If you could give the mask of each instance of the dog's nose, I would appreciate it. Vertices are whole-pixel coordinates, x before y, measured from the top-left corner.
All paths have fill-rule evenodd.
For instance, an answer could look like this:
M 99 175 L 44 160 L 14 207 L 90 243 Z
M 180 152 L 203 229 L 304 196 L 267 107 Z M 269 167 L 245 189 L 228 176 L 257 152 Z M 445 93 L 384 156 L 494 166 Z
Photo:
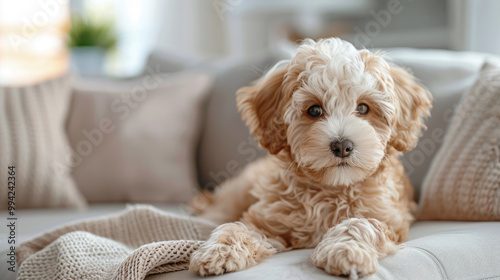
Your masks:
M 352 151 L 353 149 L 353 143 L 349 140 L 343 140 L 339 141 L 334 141 L 330 143 L 331 150 L 334 154 L 336 156 L 342 158 L 348 157 Z

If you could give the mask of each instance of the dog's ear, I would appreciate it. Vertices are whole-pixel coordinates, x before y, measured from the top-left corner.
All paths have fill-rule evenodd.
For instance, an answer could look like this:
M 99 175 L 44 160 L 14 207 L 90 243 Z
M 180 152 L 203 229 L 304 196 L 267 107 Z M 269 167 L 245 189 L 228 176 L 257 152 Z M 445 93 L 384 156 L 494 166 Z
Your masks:
M 264 77 L 257 81 L 255 85 L 241 88 L 237 92 L 237 105 L 242 114 L 242 118 L 262 147 L 266 149 L 272 154 L 276 154 L 287 146 L 286 133 L 286 126 L 283 120 L 283 116 L 285 105 L 288 102 L 289 98 L 283 83 L 287 71 L 286 66 L 276 66 L 268 73 Z
M 415 78 L 405 70 L 398 66 L 391 64 L 389 72 L 394 82 L 394 89 L 396 108 L 396 116 L 394 125 L 389 144 L 399 151 L 408 151 L 412 149 L 416 146 L 418 140 L 421 135 L 421 130 L 426 128 L 423 122 L 424 118 L 430 115 L 430 110 L 432 102 L 432 98 L 430 92 L 418 84 Z

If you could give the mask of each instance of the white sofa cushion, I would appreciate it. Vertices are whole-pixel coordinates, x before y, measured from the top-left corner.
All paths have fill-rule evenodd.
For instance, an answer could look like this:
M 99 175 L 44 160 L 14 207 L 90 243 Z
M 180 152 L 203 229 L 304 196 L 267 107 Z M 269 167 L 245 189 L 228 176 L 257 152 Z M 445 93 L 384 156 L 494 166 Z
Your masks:
M 377 280 L 394 280 L 451 279 L 455 280 L 466 279 L 495 279 L 500 278 L 500 238 L 500 222 L 416 222 L 410 230 L 411 239 L 405 248 L 395 254 L 382 259 L 377 274 L 362 279 Z M 291 251 L 274 256 L 260 264 L 243 271 L 217 276 L 219 280 L 242 279 L 346 279 L 329 275 L 322 270 L 315 267 L 310 259 L 312 249 Z M 192 279 L 205 279 L 195 276 L 187 270 L 173 273 L 150 276 L 145 279 L 149 280 Z
M 397 253 L 381 260 L 377 274 L 364 279 L 406 279 L 410 280 L 433 279 L 496 279 L 500 277 L 500 222 L 417 222 L 410 228 L 410 240 L 406 243 L 407 247 Z M 287 252 L 279 254 L 268 259 L 261 264 L 240 272 L 226 274 L 215 278 L 220 280 L 233 279 L 345 279 L 334 277 L 315 267 L 310 259 L 311 249 Z M 19 216 L 24 218 L 20 221 L 17 241 L 22 242 L 50 229 L 78 220 L 93 218 L 123 210 L 126 204 L 105 204 L 103 205 L 93 205 L 86 211 L 26 210 L 17 212 Z M 196 276 L 188 271 L 180 271 L 149 276 L 145 279 L 152 280 L 181 279 L 208 279 Z M 0 243 L 0 279 L 11 280 L 16 278 L 15 273 L 8 272 L 5 257 L 6 241 L 3 236 Z M 186 214 L 181 205 L 177 204 L 155 205 L 161 209 L 179 214 Z

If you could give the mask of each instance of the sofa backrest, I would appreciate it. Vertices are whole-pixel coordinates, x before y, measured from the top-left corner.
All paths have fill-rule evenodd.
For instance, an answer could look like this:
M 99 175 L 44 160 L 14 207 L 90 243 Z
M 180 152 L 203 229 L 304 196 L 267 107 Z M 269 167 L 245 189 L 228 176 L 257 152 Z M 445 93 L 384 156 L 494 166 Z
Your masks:
M 258 157 L 266 155 L 266 152 L 260 149 L 241 120 L 236 104 L 235 92 L 240 88 L 249 84 L 260 77 L 278 61 L 289 58 L 289 54 L 282 52 L 264 54 L 252 59 L 232 59 L 211 63 L 181 60 L 159 54 L 152 55 L 148 63 L 155 69 L 159 65 L 163 72 L 173 72 L 192 69 L 211 71 L 214 75 L 215 80 L 204 109 L 201 131 L 196 160 L 199 184 L 203 188 L 213 188 L 227 179 L 238 174 L 244 166 Z M 407 172 L 416 190 L 417 198 L 422 183 L 433 158 L 439 149 L 454 109 L 463 94 L 472 86 L 482 64 L 486 59 L 500 61 L 497 57 L 488 56 L 483 54 L 440 50 L 388 49 L 386 55 L 388 59 L 411 70 L 432 93 L 434 100 L 431 116 L 426 122 L 428 127 L 414 150 L 404 154 L 403 161 Z M 95 95 L 94 99 L 85 101 L 95 103 L 95 108 L 100 108 L 106 96 Z M 70 116 L 70 119 L 78 120 L 78 116 Z M 80 104 L 82 110 L 86 108 L 86 104 Z M 96 112 L 86 112 L 90 115 Z
M 200 186 L 205 189 L 211 189 L 225 181 L 225 180 L 238 174 L 244 166 L 258 157 L 266 155 L 266 151 L 260 148 L 242 121 L 236 106 L 236 91 L 243 86 L 248 85 L 259 78 L 276 63 L 280 60 L 288 58 L 280 54 L 270 54 L 247 61 L 231 62 L 221 67 L 217 67 L 214 85 L 207 101 L 206 114 L 200 141 L 197 161 Z
M 248 84 L 259 77 L 276 62 L 283 59 L 282 55 L 268 55 L 261 58 L 236 64 L 216 73 L 216 82 L 208 101 L 198 155 L 198 168 L 200 185 L 205 188 L 212 188 L 228 178 L 237 174 L 244 166 L 258 157 L 266 154 L 257 145 L 242 122 L 236 108 L 235 93 L 237 89 Z M 427 121 L 427 129 L 414 150 L 404 154 L 403 161 L 407 172 L 416 190 L 416 198 L 418 198 L 420 188 L 433 157 L 439 149 L 454 109 L 464 92 L 471 87 L 482 64 L 488 56 L 483 54 L 438 50 L 388 49 L 386 57 L 412 71 L 430 91 L 434 98 L 434 102 L 430 117 Z

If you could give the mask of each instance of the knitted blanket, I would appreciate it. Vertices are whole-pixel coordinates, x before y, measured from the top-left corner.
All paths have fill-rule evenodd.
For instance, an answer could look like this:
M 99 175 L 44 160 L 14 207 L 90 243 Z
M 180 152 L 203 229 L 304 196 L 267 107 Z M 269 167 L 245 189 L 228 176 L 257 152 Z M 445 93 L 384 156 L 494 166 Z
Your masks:
M 17 248 L 16 252 L 19 268 L 18 280 L 29 279 L 65 279 L 144 279 L 147 275 L 188 269 L 190 256 L 201 244 L 215 227 L 211 222 L 191 217 L 179 216 L 161 211 L 151 206 L 134 206 L 117 215 L 80 222 L 64 226 L 46 233 L 22 244 Z

